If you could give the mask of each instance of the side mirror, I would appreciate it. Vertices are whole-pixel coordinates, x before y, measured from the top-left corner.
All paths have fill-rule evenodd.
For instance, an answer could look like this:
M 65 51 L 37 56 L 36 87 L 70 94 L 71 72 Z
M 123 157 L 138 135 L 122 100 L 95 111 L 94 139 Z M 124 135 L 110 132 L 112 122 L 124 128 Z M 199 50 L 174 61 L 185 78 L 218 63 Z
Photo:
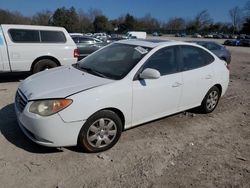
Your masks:
M 146 69 L 141 72 L 143 73 L 140 73 L 139 78 L 144 79 L 157 79 L 161 77 L 159 76 L 161 76 L 159 71 L 155 69 L 147 68 Z

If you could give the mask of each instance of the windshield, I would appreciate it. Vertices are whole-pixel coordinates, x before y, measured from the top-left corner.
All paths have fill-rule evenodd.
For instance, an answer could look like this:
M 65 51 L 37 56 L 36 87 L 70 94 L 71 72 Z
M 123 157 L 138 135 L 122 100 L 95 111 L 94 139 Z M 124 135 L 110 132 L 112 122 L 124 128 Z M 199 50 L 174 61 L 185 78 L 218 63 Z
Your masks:
M 117 80 L 121 79 L 126 76 L 135 65 L 151 50 L 150 48 L 132 45 L 115 43 L 107 47 L 102 49 L 80 61 L 79 64 L 78 68 L 89 73 L 99 76 Z

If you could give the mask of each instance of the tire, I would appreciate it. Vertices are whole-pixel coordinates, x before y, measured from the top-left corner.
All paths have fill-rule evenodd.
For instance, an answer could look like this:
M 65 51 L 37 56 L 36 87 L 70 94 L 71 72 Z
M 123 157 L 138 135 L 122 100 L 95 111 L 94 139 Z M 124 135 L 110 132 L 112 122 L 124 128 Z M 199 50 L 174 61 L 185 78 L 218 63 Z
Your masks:
M 219 87 L 213 86 L 207 93 L 202 102 L 200 108 L 199 106 L 199 110 L 203 113 L 211 113 L 216 107 L 219 101 L 220 97 L 221 94 L 219 89 L 217 88 Z
M 78 139 L 78 145 L 83 151 L 91 153 L 99 152 L 107 150 L 114 146 L 116 144 L 120 137 L 122 132 L 122 124 L 121 120 L 118 115 L 114 112 L 109 110 L 104 110 L 96 113 L 90 117 L 82 127 L 79 134 Z
M 57 65 L 53 60 L 47 59 L 41 59 L 43 60 L 39 60 L 34 66 L 32 71 L 33 73 L 34 74 L 42 71 L 45 70 L 52 68 L 57 67 Z

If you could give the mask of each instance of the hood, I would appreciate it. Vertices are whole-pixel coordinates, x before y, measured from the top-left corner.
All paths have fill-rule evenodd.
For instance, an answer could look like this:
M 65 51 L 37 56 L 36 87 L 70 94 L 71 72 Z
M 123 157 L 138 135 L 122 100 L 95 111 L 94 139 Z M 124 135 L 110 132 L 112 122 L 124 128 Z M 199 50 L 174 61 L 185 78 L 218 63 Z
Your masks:
M 61 67 L 55 68 L 49 70 L 43 71 L 34 75 L 33 75 L 22 81 L 18 89 L 26 96 L 28 100 L 33 100 L 53 98 L 64 98 L 68 96 L 76 93 L 82 91 L 96 87 L 113 82 L 115 81 L 113 80 L 99 77 L 82 71 L 77 69 L 72 66 L 65 66 Z

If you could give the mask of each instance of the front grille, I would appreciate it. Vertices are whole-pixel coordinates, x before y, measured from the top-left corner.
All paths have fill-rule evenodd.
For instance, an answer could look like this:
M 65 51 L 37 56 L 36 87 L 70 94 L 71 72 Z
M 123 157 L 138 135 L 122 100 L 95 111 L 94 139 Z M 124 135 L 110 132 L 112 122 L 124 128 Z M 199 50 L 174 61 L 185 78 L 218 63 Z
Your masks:
M 22 112 L 27 104 L 28 102 L 28 101 L 24 95 L 22 94 L 20 90 L 18 90 L 16 94 L 15 101 L 15 103 L 19 111 Z

